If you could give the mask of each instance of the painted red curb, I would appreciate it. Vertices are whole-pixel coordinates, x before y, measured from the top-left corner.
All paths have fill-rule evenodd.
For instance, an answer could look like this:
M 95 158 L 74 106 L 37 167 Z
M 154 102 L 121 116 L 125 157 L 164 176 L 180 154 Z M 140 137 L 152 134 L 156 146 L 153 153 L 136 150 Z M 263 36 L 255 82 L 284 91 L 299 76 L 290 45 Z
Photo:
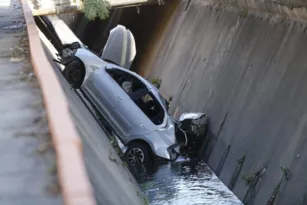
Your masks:
M 42 46 L 38 31 L 31 11 L 26 0 L 21 0 L 22 6 L 27 27 L 28 38 L 30 50 L 32 66 L 38 80 L 43 96 L 45 107 L 48 117 L 48 121 L 52 139 L 56 154 L 58 175 L 64 201 L 64 205 L 95 205 L 96 203 L 93 193 L 93 189 L 87 175 L 82 150 L 82 142 L 77 132 L 70 114 L 67 101 L 58 79 L 48 59 Z

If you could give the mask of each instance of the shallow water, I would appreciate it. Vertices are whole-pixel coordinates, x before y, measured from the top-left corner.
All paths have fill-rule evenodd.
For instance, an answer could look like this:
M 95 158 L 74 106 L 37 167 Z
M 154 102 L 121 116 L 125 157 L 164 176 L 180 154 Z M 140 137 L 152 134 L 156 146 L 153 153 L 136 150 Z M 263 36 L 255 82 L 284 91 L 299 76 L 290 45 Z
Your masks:
M 240 205 L 242 204 L 237 198 L 216 176 L 205 163 L 201 162 L 183 160 L 183 161 L 178 160 L 172 163 L 143 165 L 136 167 L 129 167 L 132 173 L 136 179 L 143 193 L 147 197 L 149 204 L 154 205 L 230 205 Z

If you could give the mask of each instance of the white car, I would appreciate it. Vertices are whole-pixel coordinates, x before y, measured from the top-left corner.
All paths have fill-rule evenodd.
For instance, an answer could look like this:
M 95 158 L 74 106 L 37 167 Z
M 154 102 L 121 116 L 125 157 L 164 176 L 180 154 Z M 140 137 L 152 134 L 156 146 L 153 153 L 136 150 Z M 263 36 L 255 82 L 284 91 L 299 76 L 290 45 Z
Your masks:
M 79 42 L 64 46 L 62 53 L 61 51 L 62 63 L 66 66 L 62 72 L 64 76 L 74 89 L 80 89 L 83 94 L 93 106 L 101 114 L 124 145 L 127 146 L 126 157 L 129 163 L 134 164 L 141 163 L 153 160 L 157 156 L 169 160 L 174 160 L 177 158 L 180 146 L 176 139 L 174 123 L 168 113 L 167 110 L 166 100 L 161 96 L 158 89 L 145 79 L 129 69 L 135 54 L 135 46 L 132 34 L 122 26 L 118 26 L 112 32 L 112 38 L 110 38 L 104 49 L 109 52 L 103 52 L 102 56 L 97 56 Z M 109 47 L 111 47 L 118 51 L 121 46 L 116 47 L 117 43 L 121 44 L 125 51 L 121 51 L 119 55 L 114 55 L 117 53 Z M 126 68 L 121 67 L 126 66 Z
M 175 160 L 179 154 L 180 146 L 186 145 L 188 140 L 185 132 L 181 132 L 180 140 L 177 140 L 175 122 L 167 111 L 167 101 L 163 98 L 158 89 L 145 79 L 129 69 L 135 54 L 135 44 L 131 32 L 120 26 L 113 30 L 113 37 L 120 40 L 109 39 L 104 51 L 109 50 L 117 46 L 111 46 L 119 42 L 124 50 L 117 57 L 115 50 L 111 56 L 105 52 L 100 57 L 91 52 L 87 47 L 79 43 L 74 43 L 69 45 L 65 45 L 61 54 L 62 62 L 65 66 L 63 74 L 72 87 L 76 89 L 80 89 L 83 94 L 93 106 L 100 113 L 123 144 L 127 147 L 125 155 L 129 164 L 137 164 L 151 161 L 157 157 L 169 160 Z M 201 113 L 198 117 L 205 116 Z M 121 67 L 126 65 L 126 68 Z

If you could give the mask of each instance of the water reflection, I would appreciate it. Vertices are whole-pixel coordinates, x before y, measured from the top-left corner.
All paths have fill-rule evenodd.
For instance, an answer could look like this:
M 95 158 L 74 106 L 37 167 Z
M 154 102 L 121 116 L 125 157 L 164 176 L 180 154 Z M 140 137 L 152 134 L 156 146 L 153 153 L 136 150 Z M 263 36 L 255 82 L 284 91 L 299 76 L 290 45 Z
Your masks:
M 161 164 L 152 164 L 129 168 L 140 186 L 142 191 L 146 196 L 150 204 L 155 205 L 223 205 L 237 205 L 242 204 L 212 172 L 205 163 L 194 161 L 177 161 L 177 162 Z

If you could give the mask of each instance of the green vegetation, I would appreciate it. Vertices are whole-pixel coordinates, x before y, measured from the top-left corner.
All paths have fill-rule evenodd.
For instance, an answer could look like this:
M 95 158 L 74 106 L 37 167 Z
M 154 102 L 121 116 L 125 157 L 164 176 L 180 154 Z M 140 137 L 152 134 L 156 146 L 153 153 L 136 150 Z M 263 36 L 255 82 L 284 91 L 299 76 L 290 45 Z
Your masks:
M 286 166 L 281 166 L 280 168 L 283 174 L 284 177 L 285 175 L 286 180 L 289 180 L 290 169 Z
M 97 18 L 104 20 L 108 18 L 109 16 L 109 10 L 110 6 L 108 2 L 105 0 L 86 0 L 83 2 L 83 6 L 82 10 L 86 18 L 90 20 L 91 21 L 96 19 Z
M 252 182 L 253 178 L 253 176 L 250 176 L 246 174 L 241 174 L 241 177 L 246 183 L 248 185 Z
M 162 81 L 159 77 L 155 77 L 157 78 L 152 78 L 150 81 L 151 83 L 159 89 L 161 85 Z

